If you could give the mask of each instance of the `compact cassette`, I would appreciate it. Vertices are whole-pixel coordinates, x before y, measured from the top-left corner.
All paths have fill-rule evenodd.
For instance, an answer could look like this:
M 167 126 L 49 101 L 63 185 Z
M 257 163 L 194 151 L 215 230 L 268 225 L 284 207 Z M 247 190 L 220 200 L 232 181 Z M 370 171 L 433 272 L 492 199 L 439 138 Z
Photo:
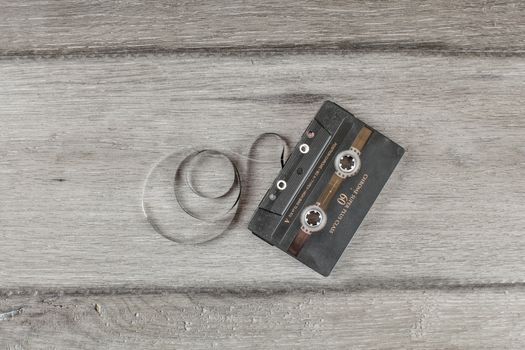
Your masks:
M 328 276 L 342 254 L 404 153 L 403 148 L 373 128 L 369 126 L 333 102 L 326 101 L 305 131 L 275 180 L 261 201 L 249 224 L 249 229 L 256 235 L 272 245 L 277 247 L 321 274 Z

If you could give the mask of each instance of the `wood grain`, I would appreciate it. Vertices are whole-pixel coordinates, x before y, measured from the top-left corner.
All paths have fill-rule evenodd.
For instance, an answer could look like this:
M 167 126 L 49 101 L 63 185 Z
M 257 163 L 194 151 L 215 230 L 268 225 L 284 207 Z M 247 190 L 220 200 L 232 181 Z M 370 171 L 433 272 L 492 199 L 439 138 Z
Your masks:
M 233 294 L 209 294 L 131 295 L 31 297 L 12 296 L 0 302 L 0 314 L 14 311 L 14 316 L 0 322 L 0 342 L 7 349 L 39 349 L 48 348 L 71 349 L 90 349 L 94 348 L 115 349 L 145 348 L 152 349 L 178 348 L 185 349 L 317 349 L 327 347 L 334 349 L 521 349 L 525 339 L 525 292 L 521 289 L 497 289 L 441 291 L 368 291 L 364 293 L 343 294 L 335 292 L 324 293 L 243 295 Z
M 0 114 L 2 125 L 0 132 L 0 236 L 0 287 L 3 291 L 44 289 L 121 288 L 287 288 L 420 288 L 475 284 L 524 283 L 524 158 L 525 62 L 520 57 L 417 57 L 400 54 L 308 55 L 253 55 L 242 57 L 187 55 L 103 58 L 1 61 Z M 204 246 L 180 246 L 156 234 L 142 216 L 140 197 L 146 174 L 161 157 L 192 144 L 228 148 L 242 154 L 259 133 L 275 131 L 295 141 L 325 98 L 336 101 L 408 149 L 405 156 L 330 278 L 323 278 L 251 235 L 244 226 L 276 171 L 275 167 L 256 166 L 243 201 L 242 211 L 232 231 Z M 265 156 L 278 158 L 273 148 Z
M 74 55 L 96 55 L 122 53 L 215 51 L 228 52 L 242 50 L 282 52 L 313 50 L 324 53 L 331 50 L 342 51 L 399 51 L 459 54 L 470 53 L 523 55 L 525 47 L 524 37 L 525 33 L 525 4 L 520 0 L 504 1 L 418 1 L 400 0 L 384 2 L 370 1 L 323 1 L 307 0 L 258 2 L 252 1 L 176 2 L 166 0 L 156 1 L 104 1 L 60 0 L 12 2 L 4 0 L 0 2 L 0 56 L 40 55 L 47 56 Z

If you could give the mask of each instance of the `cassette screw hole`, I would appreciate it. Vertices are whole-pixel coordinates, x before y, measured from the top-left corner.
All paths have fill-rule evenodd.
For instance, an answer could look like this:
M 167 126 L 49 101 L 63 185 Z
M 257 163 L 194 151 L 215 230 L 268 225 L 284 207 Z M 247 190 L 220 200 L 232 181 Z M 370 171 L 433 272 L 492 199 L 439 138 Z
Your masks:
M 319 226 L 322 220 L 322 215 L 319 211 L 315 210 L 310 210 L 306 215 L 306 221 L 307 225 L 311 227 L 315 227 Z
M 356 164 L 355 159 L 349 155 L 344 155 L 344 156 L 340 158 L 340 165 L 341 169 L 348 172 L 353 170 L 355 168 Z
M 272 200 L 272 201 L 276 199 L 276 195 L 272 193 L 271 195 L 270 193 L 269 199 Z
M 307 137 L 311 139 L 312 138 L 315 136 L 315 132 L 311 130 L 307 132 Z
M 286 181 L 282 180 L 279 180 L 277 183 L 277 188 L 282 191 L 283 190 L 285 189 L 287 185 Z
M 302 144 L 299 148 L 300 152 L 303 154 L 305 154 L 309 152 L 309 146 L 306 144 Z

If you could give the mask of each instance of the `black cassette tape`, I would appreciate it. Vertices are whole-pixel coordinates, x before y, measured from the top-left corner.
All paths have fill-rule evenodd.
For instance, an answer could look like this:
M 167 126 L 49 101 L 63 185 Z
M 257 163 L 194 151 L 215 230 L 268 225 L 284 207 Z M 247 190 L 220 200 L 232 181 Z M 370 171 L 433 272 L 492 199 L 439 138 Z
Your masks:
M 262 239 L 286 252 L 319 273 L 326 276 L 330 273 L 404 153 L 403 148 L 334 103 L 326 101 L 304 133 L 279 174 L 262 200 L 249 224 L 249 229 Z

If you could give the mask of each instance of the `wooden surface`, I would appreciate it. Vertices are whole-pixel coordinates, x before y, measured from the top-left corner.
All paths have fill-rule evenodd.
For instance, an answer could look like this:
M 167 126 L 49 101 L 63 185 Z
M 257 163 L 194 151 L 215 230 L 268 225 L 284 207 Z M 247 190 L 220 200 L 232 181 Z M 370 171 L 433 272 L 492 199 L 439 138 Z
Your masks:
M 525 320 L 523 316 L 525 305 L 525 294 L 521 288 L 513 289 L 495 288 L 489 289 L 410 291 L 388 290 L 373 290 L 348 294 L 336 292 L 257 294 L 250 295 L 197 293 L 156 295 L 128 295 L 11 297 L 8 303 L 0 300 L 0 307 L 13 312 L 6 321 L 0 321 L 0 333 L 7 348 L 48 348 L 174 349 L 318 349 L 323 348 L 398 349 L 520 349 L 525 335 Z
M 423 1 L 397 0 L 389 4 L 373 1 L 325 1 L 295 0 L 284 3 L 276 0 L 261 4 L 255 1 L 174 2 L 169 0 L 151 1 L 48 1 L 31 0 L 22 2 L 3 2 L 0 17 L 0 51 L 4 56 L 39 55 L 56 57 L 64 54 L 81 56 L 90 55 L 142 53 L 205 52 L 215 51 L 227 53 L 253 51 L 281 52 L 304 51 L 323 53 L 328 50 L 345 51 L 399 51 L 462 54 L 483 53 L 487 54 L 500 53 L 521 55 L 525 49 L 524 37 L 525 33 L 525 4 L 520 0 L 502 1 Z
M 524 348 L 524 327 L 525 246 L 524 113 L 525 79 L 523 3 L 517 1 L 501 2 L 316 2 L 215 4 L 108 2 L 36 2 L 2 3 L 0 18 L 0 194 L 0 265 L 0 343 L 8 348 L 167 348 L 318 348 L 323 345 L 340 348 Z M 240 159 L 242 175 L 252 174 L 234 227 L 216 240 L 197 246 L 175 244 L 154 232 L 143 216 L 140 197 L 147 173 L 165 155 L 191 145 L 204 145 L 243 153 L 262 132 L 278 132 L 294 143 L 324 99 L 334 100 L 405 147 L 408 151 L 329 279 L 318 275 L 248 233 L 245 223 L 278 169 L 279 152 L 273 146 L 263 150 L 261 157 L 277 160 L 275 165 L 250 168 Z

